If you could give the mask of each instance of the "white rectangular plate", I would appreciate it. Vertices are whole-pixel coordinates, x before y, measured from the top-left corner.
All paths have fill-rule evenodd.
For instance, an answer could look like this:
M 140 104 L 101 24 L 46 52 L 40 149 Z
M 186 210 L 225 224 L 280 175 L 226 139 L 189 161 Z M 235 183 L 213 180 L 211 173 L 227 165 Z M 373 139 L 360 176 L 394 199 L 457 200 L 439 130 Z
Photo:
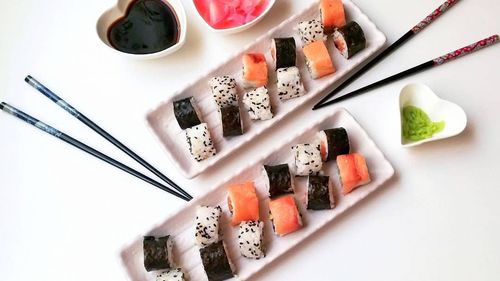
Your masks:
M 377 28 L 351 1 L 345 0 L 344 5 L 348 19 L 358 22 L 363 29 L 367 40 L 367 48 L 348 60 L 344 59 L 335 48 L 331 38 L 327 41 L 327 45 L 337 71 L 336 73 L 314 81 L 309 75 L 301 49 L 301 41 L 295 29 L 298 22 L 315 18 L 319 15 L 318 4 L 315 3 L 299 14 L 291 17 L 259 38 L 233 57 L 207 73 L 175 94 L 152 111 L 148 113 L 147 120 L 150 127 L 159 140 L 176 167 L 188 178 L 193 178 L 207 169 L 274 125 L 288 114 L 315 96 L 340 79 L 382 47 L 386 40 L 385 36 Z M 241 112 L 245 133 L 241 136 L 226 139 L 222 137 L 222 129 L 213 99 L 207 81 L 212 77 L 224 75 L 231 75 L 237 80 L 237 84 L 241 86 L 241 55 L 249 52 L 261 52 L 266 54 L 270 74 L 268 88 L 271 98 L 272 105 L 275 115 L 273 119 L 264 121 L 252 121 L 242 107 Z M 278 100 L 276 92 L 276 75 L 269 50 L 272 38 L 294 36 L 297 46 L 297 63 L 307 92 L 305 96 L 284 102 Z M 173 101 L 190 96 L 194 96 L 202 116 L 202 120 L 207 123 L 217 150 L 217 155 L 200 162 L 195 161 L 188 150 L 184 134 L 177 123 L 173 113 Z M 240 87 L 238 92 L 241 98 L 245 90 Z
M 190 280 L 207 280 L 201 261 L 198 248 L 194 243 L 194 226 L 195 210 L 198 205 L 221 205 L 223 212 L 221 226 L 223 237 L 228 249 L 228 254 L 231 260 L 235 265 L 238 280 L 246 280 L 305 239 L 319 229 L 377 189 L 394 174 L 394 170 L 382 153 L 362 128 L 346 110 L 340 109 L 305 128 L 298 128 L 297 133 L 284 140 L 268 153 L 259 157 L 257 161 L 250 164 L 229 177 L 207 194 L 190 202 L 184 208 L 144 235 L 154 235 L 159 236 L 172 235 L 174 242 L 174 257 L 179 266 L 183 268 L 188 275 Z M 332 210 L 316 211 L 309 211 L 305 209 L 306 178 L 294 177 L 295 187 L 295 197 L 303 217 L 304 227 L 298 231 L 283 237 L 278 237 L 273 233 L 272 226 L 268 219 L 268 190 L 262 175 L 262 164 L 268 164 L 293 163 L 293 156 L 290 147 L 295 144 L 315 141 L 317 132 L 321 130 L 342 126 L 346 129 L 349 136 L 352 152 L 359 152 L 365 156 L 372 180 L 369 184 L 362 186 L 345 196 L 340 195 L 340 185 L 335 161 L 326 163 L 323 169 L 325 175 L 329 175 L 333 180 L 335 192 L 336 207 Z M 230 214 L 227 207 L 227 188 L 229 184 L 245 182 L 250 180 L 254 180 L 259 198 L 261 219 L 265 222 L 265 235 L 266 257 L 259 260 L 252 260 L 241 257 L 237 245 L 237 227 L 232 227 L 230 223 Z M 137 281 L 144 281 L 155 280 L 155 274 L 145 272 L 143 261 L 142 238 L 138 238 L 135 242 L 123 250 L 121 254 L 125 266 L 132 280 Z

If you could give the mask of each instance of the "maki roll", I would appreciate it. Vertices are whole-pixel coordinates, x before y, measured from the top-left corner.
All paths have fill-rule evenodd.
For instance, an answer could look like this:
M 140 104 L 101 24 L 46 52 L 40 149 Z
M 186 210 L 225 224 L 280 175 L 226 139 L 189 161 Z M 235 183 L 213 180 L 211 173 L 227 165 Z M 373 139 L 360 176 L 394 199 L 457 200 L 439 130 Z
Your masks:
M 189 147 L 189 151 L 196 161 L 201 161 L 215 155 L 216 151 L 208 129 L 208 125 L 205 123 L 201 123 L 201 124 L 185 130 L 186 138 Z
M 277 196 L 294 192 L 293 188 L 293 184 L 291 176 L 289 169 L 288 164 L 281 164 L 273 166 L 268 165 L 264 165 L 264 176 L 267 177 L 267 180 L 269 188 L 269 197 L 273 198 Z
M 193 97 L 189 97 L 184 99 L 173 102 L 174 115 L 181 129 L 189 128 L 200 124 L 201 122 L 200 115 L 196 107 L 195 102 Z
M 350 151 L 350 147 L 349 140 L 347 132 L 344 128 L 340 127 L 338 128 L 328 129 L 319 132 L 320 145 L 322 160 L 325 162 L 337 159 L 337 155 L 348 154 Z
M 203 247 L 215 243 L 219 241 L 219 221 L 222 211 L 222 209 L 218 206 L 214 207 L 208 206 L 198 206 L 196 212 L 196 221 L 195 219 L 196 229 L 195 236 L 197 245 Z
M 259 220 L 259 203 L 254 183 L 252 182 L 246 182 L 246 183 L 230 185 L 229 189 L 228 200 L 228 207 L 232 214 L 232 222 L 231 220 L 233 226 L 239 225 L 243 221 L 255 221 Z
M 346 24 L 346 20 L 344 8 L 342 0 L 320 0 L 320 16 L 324 27 L 325 33 L 330 34 L 336 29 L 334 28 L 340 28 Z
M 292 151 L 294 152 L 295 174 L 299 176 L 303 176 L 314 175 L 318 174 L 322 168 L 322 160 L 320 150 L 320 145 L 312 144 L 299 144 L 292 147 Z
M 244 87 L 261 87 L 267 85 L 268 79 L 268 70 L 266 60 L 264 54 L 260 53 L 249 53 L 242 56 L 243 68 L 243 83 Z
M 185 275 L 181 268 L 177 268 L 175 269 L 171 269 L 166 271 L 160 272 L 158 275 L 157 273 L 156 281 L 185 281 Z
M 303 52 L 306 59 L 306 64 L 311 75 L 313 79 L 317 79 L 333 73 L 336 71 L 324 41 L 316 41 L 307 45 L 303 48 Z
M 219 110 L 224 107 L 229 106 L 238 106 L 238 102 L 237 93 L 236 83 L 235 79 L 231 77 L 226 75 L 227 76 L 214 77 L 209 80 L 209 83 L 212 93 L 214 99 L 218 109 Z
M 155 238 L 154 236 L 145 236 L 143 239 L 144 266 L 147 271 L 157 270 L 162 269 L 168 269 L 174 266 L 172 253 L 173 243 L 168 234 L 167 236 Z
M 275 62 L 275 69 L 277 70 L 281 68 L 291 67 L 296 65 L 296 46 L 295 41 L 293 37 L 288 37 L 286 38 L 274 38 L 272 44 L 271 49 L 271 53 L 273 58 Z
M 263 231 L 264 223 L 261 221 L 246 221 L 241 223 L 239 227 L 238 238 L 238 244 L 241 255 L 244 257 L 252 259 L 259 259 L 265 257 L 265 251 L 263 245 Z
M 221 107 L 220 112 L 223 132 L 223 136 L 225 137 L 243 135 L 243 127 L 240 115 L 240 111 L 238 106 L 232 105 Z
M 243 99 L 243 103 L 245 108 L 248 112 L 251 119 L 254 120 L 267 120 L 272 118 L 273 114 L 271 109 L 270 98 L 267 89 L 264 87 L 260 87 L 244 94 Z
M 337 158 L 337 164 L 339 172 L 343 190 L 343 195 L 347 194 L 351 192 L 356 188 L 360 186 L 368 183 L 371 181 L 366 162 L 365 158 L 361 154 L 355 153 L 350 153 L 352 154 L 340 155 Z
M 323 30 L 323 24 L 319 21 L 314 19 L 307 21 L 303 21 L 298 24 L 298 29 L 301 39 L 302 42 L 304 46 L 311 43 L 315 41 L 325 41 L 326 37 Z
M 308 185 L 307 200 L 307 209 L 312 210 L 321 210 L 330 209 L 334 208 L 335 204 L 334 205 L 333 189 L 330 181 L 328 176 L 314 176 L 312 175 L 308 177 Z
M 294 66 L 294 67 L 281 68 L 277 70 L 277 86 L 278 96 L 280 100 L 287 100 L 305 95 L 305 90 L 303 85 L 301 79 L 300 73 L 298 68 Z
M 334 32 L 333 37 L 334 43 L 336 47 L 340 52 L 344 58 L 348 59 L 355 55 L 366 47 L 366 39 L 363 31 L 361 27 L 357 22 L 351 21 L 343 27 L 339 28 Z
M 229 279 L 234 277 L 234 273 L 233 266 L 229 260 L 226 251 L 223 241 L 220 241 L 200 249 L 200 256 L 202 261 L 203 267 L 207 275 L 209 281 L 219 281 Z
M 301 216 L 299 212 L 293 195 L 288 195 L 269 201 L 270 217 L 271 222 L 272 220 L 274 232 L 279 236 L 283 236 L 296 231 L 302 227 L 302 223 Z

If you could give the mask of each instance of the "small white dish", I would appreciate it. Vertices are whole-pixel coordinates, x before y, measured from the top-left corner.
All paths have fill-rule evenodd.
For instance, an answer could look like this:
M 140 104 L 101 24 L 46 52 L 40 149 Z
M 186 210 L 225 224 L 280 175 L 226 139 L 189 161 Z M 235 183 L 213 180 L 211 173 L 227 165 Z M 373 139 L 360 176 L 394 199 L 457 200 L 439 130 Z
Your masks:
M 254 25 L 262 19 L 271 9 L 274 5 L 276 1 L 277 0 L 268 0 L 268 2 L 267 6 L 261 14 L 252 20 L 242 25 L 230 28 L 220 29 L 215 28 L 210 25 L 203 17 L 193 1 L 191 1 L 193 4 L 197 14 L 202 21 L 203 21 L 210 31 L 221 34 L 231 34 L 240 32 L 249 28 Z
M 180 0 L 161 0 L 172 8 L 176 16 L 180 34 L 178 42 L 174 45 L 161 51 L 147 54 L 133 54 L 120 51 L 114 48 L 110 43 L 108 39 L 108 31 L 112 24 L 126 15 L 129 6 L 133 0 L 118 0 L 117 4 L 103 13 L 98 20 L 96 25 L 97 33 L 101 41 L 115 52 L 125 57 L 142 60 L 153 59 L 163 57 L 176 51 L 183 46 L 186 40 L 187 25 L 186 18 L 186 14 L 183 6 Z
M 408 84 L 401 91 L 399 97 L 400 127 L 401 146 L 408 147 L 419 145 L 428 142 L 451 137 L 459 134 L 465 129 L 467 122 L 467 118 L 463 109 L 455 103 L 441 99 L 427 86 L 423 84 Z M 402 119 L 401 112 L 404 106 L 407 106 L 412 105 L 424 110 L 431 120 L 435 122 L 444 121 L 445 125 L 444 129 L 440 132 L 435 134 L 431 137 L 420 141 L 409 141 L 404 138 L 402 132 Z

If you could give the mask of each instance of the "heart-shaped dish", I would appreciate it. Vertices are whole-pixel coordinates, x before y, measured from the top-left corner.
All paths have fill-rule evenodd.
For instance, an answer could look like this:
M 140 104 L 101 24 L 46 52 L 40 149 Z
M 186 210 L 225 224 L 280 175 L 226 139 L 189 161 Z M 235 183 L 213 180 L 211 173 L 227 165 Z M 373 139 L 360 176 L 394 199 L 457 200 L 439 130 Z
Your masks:
M 454 136 L 459 134 L 465 129 L 467 122 L 467 118 L 463 109 L 456 104 L 439 98 L 428 86 L 421 84 L 408 84 L 401 91 L 399 97 L 400 125 L 400 130 L 401 146 L 406 147 L 415 146 L 424 143 Z M 432 137 L 418 141 L 411 141 L 407 140 L 403 137 L 402 128 L 403 119 L 401 114 L 403 107 L 409 105 L 416 106 L 424 111 L 432 121 L 444 121 L 445 125 L 443 130 L 433 135 Z
M 120 51 L 114 48 L 110 43 L 108 37 L 108 31 L 114 23 L 125 16 L 128 8 L 134 0 L 118 0 L 117 4 L 103 13 L 98 20 L 96 25 L 97 33 L 101 41 L 115 52 L 127 57 L 135 59 L 152 59 L 162 57 L 172 53 L 179 49 L 185 42 L 187 29 L 186 14 L 183 6 L 180 0 L 161 0 L 171 8 L 175 14 L 179 31 L 179 39 L 175 44 L 163 50 L 157 52 L 145 54 L 133 54 Z

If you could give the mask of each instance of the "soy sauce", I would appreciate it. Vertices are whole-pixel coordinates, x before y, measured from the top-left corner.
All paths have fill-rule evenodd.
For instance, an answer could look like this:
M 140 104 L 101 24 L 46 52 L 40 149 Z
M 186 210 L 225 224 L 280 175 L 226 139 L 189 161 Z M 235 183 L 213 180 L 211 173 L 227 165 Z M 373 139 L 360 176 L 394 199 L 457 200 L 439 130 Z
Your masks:
M 111 45 L 116 49 L 123 52 L 134 54 L 148 54 L 158 52 L 166 49 L 176 44 L 179 40 L 179 36 L 180 32 L 177 17 L 173 9 L 166 3 L 161 0 L 134 0 L 128 7 L 125 16 L 112 24 L 108 31 L 108 39 Z

